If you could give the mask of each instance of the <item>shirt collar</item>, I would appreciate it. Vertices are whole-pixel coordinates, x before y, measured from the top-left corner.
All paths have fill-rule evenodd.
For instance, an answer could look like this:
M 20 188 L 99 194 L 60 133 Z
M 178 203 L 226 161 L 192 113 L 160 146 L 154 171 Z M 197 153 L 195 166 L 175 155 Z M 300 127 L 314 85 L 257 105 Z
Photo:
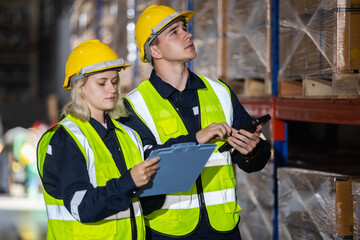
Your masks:
M 99 122 L 93 118 L 91 117 L 89 121 L 90 125 L 91 124 L 102 139 L 107 136 L 109 130 L 117 129 L 111 119 L 109 115 L 107 114 L 105 114 L 105 120 L 107 124 L 107 129 Z
M 149 79 L 151 83 L 160 95 L 165 99 L 169 98 L 174 92 L 178 90 L 169 84 L 165 82 L 157 75 L 156 74 L 155 70 L 153 69 L 152 71 Z M 187 90 L 195 90 L 199 89 L 206 88 L 206 87 L 202 80 L 195 74 L 189 70 L 189 75 L 184 91 Z

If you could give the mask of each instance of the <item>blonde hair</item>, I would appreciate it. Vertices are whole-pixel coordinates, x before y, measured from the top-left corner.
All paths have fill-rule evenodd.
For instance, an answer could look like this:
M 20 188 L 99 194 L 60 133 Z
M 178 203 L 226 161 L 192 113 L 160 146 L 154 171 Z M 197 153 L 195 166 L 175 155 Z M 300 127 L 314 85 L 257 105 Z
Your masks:
M 69 102 L 63 107 L 62 114 L 66 115 L 69 114 L 83 121 L 89 121 L 91 116 L 90 110 L 85 101 L 81 87 L 85 84 L 89 77 L 83 77 L 75 82 L 74 86 L 72 86 L 71 95 L 71 101 Z M 123 100 L 121 96 L 121 89 L 119 85 L 120 82 L 118 78 L 117 85 L 117 93 L 114 108 L 107 112 L 110 117 L 114 119 L 118 119 L 119 118 L 128 116 L 128 113 L 124 105 Z

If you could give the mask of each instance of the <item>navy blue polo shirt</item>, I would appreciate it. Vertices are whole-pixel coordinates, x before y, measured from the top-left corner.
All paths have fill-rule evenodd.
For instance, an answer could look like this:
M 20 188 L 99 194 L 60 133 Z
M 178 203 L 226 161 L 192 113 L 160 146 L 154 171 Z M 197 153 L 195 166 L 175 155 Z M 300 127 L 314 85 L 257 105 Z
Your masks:
M 202 80 L 193 72 L 189 71 L 189 76 L 184 90 L 180 91 L 164 81 L 156 74 L 155 70 L 153 70 L 149 79 L 151 83 L 157 91 L 164 99 L 168 99 L 176 109 L 184 123 L 188 131 L 188 135 L 182 135 L 178 137 L 169 139 L 162 145 L 157 145 L 156 140 L 150 130 L 134 112 L 130 104 L 125 100 L 125 105 L 130 113 L 128 117 L 119 119 L 121 122 L 135 130 L 141 136 L 145 150 L 145 157 L 147 157 L 152 150 L 170 146 L 177 143 L 188 142 L 193 142 L 198 143 L 195 136 L 197 131 L 201 130 L 201 125 L 199 117 L 199 106 L 197 94 L 197 90 L 206 87 Z M 232 161 L 238 165 L 242 169 L 247 172 L 252 172 L 261 170 L 266 164 L 270 156 L 270 150 L 266 141 L 260 140 L 255 152 L 250 161 L 237 151 L 233 151 L 232 156 Z M 236 226 L 233 233 L 219 233 L 212 230 L 208 222 L 206 213 L 201 219 L 200 224 L 194 233 L 183 239 L 240 239 Z M 234 92 L 230 90 L 233 109 L 233 123 L 232 127 L 236 129 L 241 129 L 251 121 L 251 117 L 240 103 Z M 143 210 L 145 215 L 162 206 L 164 200 L 163 196 L 141 198 Z M 152 239 L 168 239 L 158 234 L 152 233 Z
M 85 158 L 74 140 L 62 126 L 58 129 L 50 141 L 52 148 L 52 155 L 46 154 L 43 170 L 43 184 L 46 191 L 52 196 L 58 199 L 62 199 L 66 208 L 71 212 L 70 203 L 75 192 L 83 190 L 88 190 L 80 204 L 78 209 L 81 222 L 95 222 L 101 220 L 118 212 L 128 209 L 134 196 L 134 192 L 137 188 L 130 174 L 126 167 L 125 161 L 121 149 L 121 145 L 115 135 L 115 126 L 106 114 L 107 130 L 102 124 L 91 118 L 89 122 L 99 135 L 111 153 L 116 164 L 122 176 L 117 179 L 112 179 L 107 182 L 105 186 L 94 188 L 90 181 Z

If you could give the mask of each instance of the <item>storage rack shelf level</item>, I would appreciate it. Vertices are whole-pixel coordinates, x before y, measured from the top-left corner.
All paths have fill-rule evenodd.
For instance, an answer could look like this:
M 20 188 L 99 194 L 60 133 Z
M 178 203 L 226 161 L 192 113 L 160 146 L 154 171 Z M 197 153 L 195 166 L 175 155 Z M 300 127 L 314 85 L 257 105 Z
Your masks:
M 313 122 L 326 123 L 339 124 L 360 125 L 360 98 L 346 99 L 289 99 L 274 97 L 276 98 L 266 97 L 264 98 L 239 98 L 242 104 L 251 116 L 258 116 L 273 112 L 274 111 L 275 116 L 271 116 L 279 120 L 288 121 L 300 121 Z

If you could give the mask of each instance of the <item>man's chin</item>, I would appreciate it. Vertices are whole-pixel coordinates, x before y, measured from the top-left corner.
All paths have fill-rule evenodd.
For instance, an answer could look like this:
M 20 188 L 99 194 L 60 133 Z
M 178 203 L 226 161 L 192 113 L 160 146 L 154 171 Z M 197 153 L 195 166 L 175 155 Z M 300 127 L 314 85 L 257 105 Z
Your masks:
M 190 56 L 189 57 L 186 62 L 188 62 L 196 58 L 197 54 L 195 53 L 194 55 Z

